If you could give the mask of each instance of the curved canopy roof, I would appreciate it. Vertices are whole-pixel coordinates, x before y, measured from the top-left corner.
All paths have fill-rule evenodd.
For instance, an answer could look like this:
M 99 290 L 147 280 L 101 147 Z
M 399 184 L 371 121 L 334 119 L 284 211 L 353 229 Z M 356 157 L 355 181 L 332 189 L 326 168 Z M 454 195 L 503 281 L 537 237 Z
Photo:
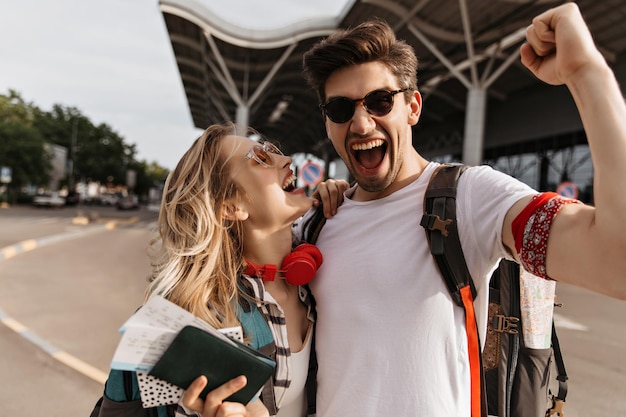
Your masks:
M 489 100 L 504 101 L 511 97 L 542 85 L 519 63 L 518 50 L 523 40 L 524 31 L 534 16 L 563 2 L 544 0 L 350 0 L 341 14 L 335 18 L 310 19 L 272 30 L 254 30 L 237 26 L 222 19 L 200 0 L 160 0 L 160 6 L 170 38 L 194 124 L 201 129 L 221 120 L 248 120 L 248 125 L 280 143 L 287 153 L 309 152 L 325 158 L 333 150 L 327 141 L 315 94 L 306 85 L 302 76 L 301 55 L 316 42 L 337 28 L 353 26 L 366 19 L 377 16 L 387 20 L 394 28 L 399 38 L 404 39 L 413 46 L 419 59 L 418 84 L 424 98 L 425 110 L 417 127 L 431 142 L 423 145 L 434 149 L 445 146 L 445 137 L 454 142 L 460 140 L 457 132 L 462 132 L 468 88 L 478 85 L 488 86 Z M 579 0 L 578 3 L 598 45 L 609 63 L 613 65 L 626 48 L 626 0 Z

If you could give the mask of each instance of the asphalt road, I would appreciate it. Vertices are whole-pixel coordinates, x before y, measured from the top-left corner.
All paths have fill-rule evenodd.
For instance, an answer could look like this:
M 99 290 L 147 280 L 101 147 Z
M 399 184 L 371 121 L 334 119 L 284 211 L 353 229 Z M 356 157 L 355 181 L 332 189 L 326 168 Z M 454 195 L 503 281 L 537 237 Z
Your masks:
M 13 207 L 0 210 L 0 313 L 3 324 L 0 330 L 0 416 L 87 416 L 101 394 L 108 367 L 119 338 L 118 328 L 141 302 L 150 269 L 146 249 L 156 215 L 146 209 L 125 212 L 106 207 L 47 209 L 34 209 L 30 207 Z M 85 211 L 93 219 L 83 225 Z
M 0 211 L 0 350 L 0 417 L 10 416 L 33 417 L 43 415 L 48 417 L 87 416 L 101 394 L 109 363 L 119 339 L 118 328 L 141 302 L 150 269 L 146 251 L 156 215 L 152 210 L 122 212 L 104 207 L 49 209 L 36 209 L 29 207 L 11 207 Z M 569 378 L 569 392 L 565 412 L 566 417 L 626 416 L 626 323 L 626 303 L 559 283 L 557 289 L 558 299 L 564 306 L 556 310 L 556 322 Z

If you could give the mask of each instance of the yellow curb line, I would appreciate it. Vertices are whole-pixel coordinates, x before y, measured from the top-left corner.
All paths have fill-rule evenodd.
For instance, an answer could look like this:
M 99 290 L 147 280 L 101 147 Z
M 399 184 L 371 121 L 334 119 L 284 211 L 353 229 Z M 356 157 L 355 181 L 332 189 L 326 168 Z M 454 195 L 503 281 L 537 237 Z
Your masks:
M 27 328 L 23 325 L 15 320 L 9 317 L 6 318 L 2 320 L 3 325 L 4 324 L 12 330 L 16 332 L 17 333 L 21 333 L 27 330 Z
M 38 245 L 36 240 L 31 239 L 29 240 L 28 240 L 21 242 L 22 250 L 24 252 L 30 251 L 36 249 Z
M 0 249 L 0 261 L 9 259 L 14 257 L 19 254 L 31 251 L 43 245 L 50 244 L 46 241 L 51 237 L 64 236 L 64 234 L 60 234 L 58 235 L 54 235 L 47 238 L 33 239 L 29 239 Z M 111 230 L 115 229 L 120 222 L 118 221 L 108 221 L 104 226 L 104 230 Z
M 49 353 L 51 357 L 65 365 L 99 383 L 104 385 L 108 377 L 108 374 L 64 351 L 60 350 L 42 339 L 32 332 L 24 325 L 10 317 L 5 316 L 3 312 L 2 314 L 4 317 L 0 320 L 3 324 L 16 333 L 24 337 L 41 349 Z
M 51 355 L 51 357 L 67 366 L 101 384 L 105 384 L 108 374 L 77 358 L 68 353 L 58 349 L 37 336 L 33 333 L 25 326 L 12 318 L 7 316 L 0 309 L 0 322 L 18 334 L 24 337 L 37 346 Z M 6 260 L 12 258 L 21 253 L 32 251 L 39 246 L 37 240 L 29 239 L 7 247 L 0 249 L 0 260 Z M 115 229 L 117 225 L 118 221 L 110 221 L 105 224 L 105 229 L 110 230 Z
M 105 384 L 108 377 L 108 375 L 100 370 L 77 358 L 63 351 L 59 351 L 51 356 L 64 364 L 101 384 Z
M 0 251 L 3 255 L 3 259 L 9 259 L 15 256 L 20 253 L 31 251 L 37 248 L 38 245 L 36 240 L 30 239 L 18 243 L 14 245 L 6 247 L 1 250 Z
M 17 251 L 14 246 L 4 248 L 1 252 L 3 255 L 4 260 L 5 259 L 8 259 L 14 257 L 17 253 Z

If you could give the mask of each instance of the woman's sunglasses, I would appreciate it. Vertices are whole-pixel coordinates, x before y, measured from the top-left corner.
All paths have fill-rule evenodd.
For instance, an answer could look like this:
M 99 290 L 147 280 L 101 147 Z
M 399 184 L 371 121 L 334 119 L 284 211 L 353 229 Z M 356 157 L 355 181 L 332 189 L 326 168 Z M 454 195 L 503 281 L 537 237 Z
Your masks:
M 410 90 L 410 88 L 405 88 L 393 91 L 383 90 L 376 90 L 369 93 L 360 99 L 352 99 L 345 97 L 336 97 L 332 98 L 325 103 L 319 106 L 323 112 L 332 122 L 340 124 L 349 121 L 353 116 L 355 111 L 355 107 L 358 103 L 362 103 L 366 111 L 373 116 L 380 117 L 387 115 L 393 109 L 393 98 L 396 94 Z
M 255 144 L 248 152 L 245 157 L 245 160 L 253 159 L 260 165 L 266 168 L 270 168 L 274 167 L 274 161 L 272 158 L 271 154 L 284 156 L 284 154 L 274 145 L 270 142 L 265 141 L 261 144 Z

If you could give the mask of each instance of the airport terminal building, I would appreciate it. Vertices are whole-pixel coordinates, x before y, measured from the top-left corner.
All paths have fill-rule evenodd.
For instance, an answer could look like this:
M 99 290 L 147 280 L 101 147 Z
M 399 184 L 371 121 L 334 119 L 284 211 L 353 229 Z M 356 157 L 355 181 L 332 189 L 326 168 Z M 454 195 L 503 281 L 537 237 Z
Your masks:
M 542 191 L 559 189 L 578 192 L 581 200 L 590 202 L 593 174 L 585 134 L 574 103 L 566 87 L 548 86 L 539 81 L 520 64 L 518 52 L 528 25 L 535 15 L 564 2 L 551 0 L 346 0 L 339 15 L 306 18 L 278 28 L 253 29 L 222 18 L 206 0 L 160 0 L 159 4 L 170 39 L 194 125 L 200 129 L 224 120 L 234 120 L 241 126 L 249 126 L 281 144 L 285 152 L 316 156 L 328 166 L 338 158 L 326 136 L 315 93 L 306 86 L 302 73 L 302 54 L 318 41 L 338 28 L 350 27 L 372 17 L 383 18 L 393 27 L 398 37 L 412 45 L 419 59 L 418 87 L 423 97 L 423 111 L 418 125 L 414 127 L 414 146 L 426 158 L 439 161 L 461 161 L 472 165 L 485 163 L 514 176 Z M 601 51 L 622 85 L 626 84 L 626 2 L 622 0 L 578 0 L 578 4 Z M 307 157 L 298 159 L 306 163 Z

